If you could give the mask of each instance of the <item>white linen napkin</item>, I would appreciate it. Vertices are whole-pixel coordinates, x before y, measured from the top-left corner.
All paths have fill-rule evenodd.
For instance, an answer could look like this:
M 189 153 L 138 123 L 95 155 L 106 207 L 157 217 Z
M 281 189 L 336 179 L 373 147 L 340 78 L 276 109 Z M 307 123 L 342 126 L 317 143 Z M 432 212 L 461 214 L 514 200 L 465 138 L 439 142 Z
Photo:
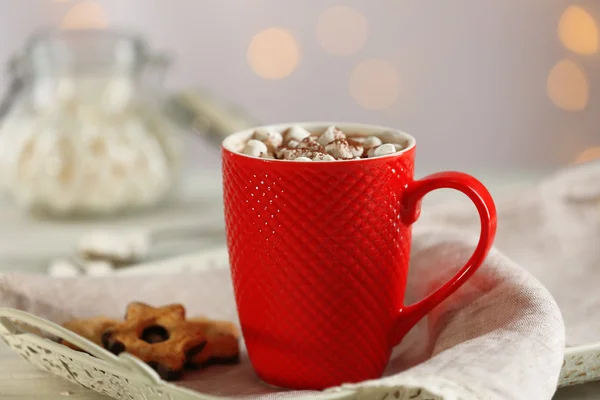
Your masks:
M 598 340 L 600 317 L 590 321 L 600 307 L 600 296 L 593 296 L 594 286 L 600 277 L 600 162 L 565 170 L 532 188 L 504 194 L 498 198 L 499 225 L 496 249 L 492 250 L 484 265 L 470 281 L 416 326 L 395 350 L 384 376 L 380 379 L 343 387 L 357 389 L 360 398 L 379 400 L 389 393 L 396 399 L 550 399 L 555 390 L 565 348 L 565 329 L 561 312 L 567 323 L 568 344 L 573 345 Z M 60 323 L 71 318 L 103 314 L 119 318 L 128 302 L 138 300 L 157 305 L 179 301 L 186 306 L 190 315 L 202 314 L 215 318 L 237 319 L 228 270 L 212 271 L 161 276 L 54 279 L 38 275 L 11 274 L 0 278 L 0 305 L 19 308 Z M 479 228 L 476 214 L 467 202 L 424 208 L 421 220 L 415 225 L 408 294 L 409 301 L 422 298 L 451 276 L 471 254 Z M 189 373 L 181 384 L 204 393 L 231 397 L 292 398 L 308 392 L 284 391 L 265 386 L 255 376 L 244 354 L 241 365 L 210 368 L 204 371 Z

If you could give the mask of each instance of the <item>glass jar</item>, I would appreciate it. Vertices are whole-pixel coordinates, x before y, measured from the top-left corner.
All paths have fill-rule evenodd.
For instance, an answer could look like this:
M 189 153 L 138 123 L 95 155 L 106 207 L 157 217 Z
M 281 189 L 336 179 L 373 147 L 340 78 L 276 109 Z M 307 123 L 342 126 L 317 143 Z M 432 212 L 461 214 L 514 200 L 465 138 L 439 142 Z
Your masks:
M 150 54 L 145 42 L 139 37 L 119 32 L 103 30 L 49 31 L 33 37 L 20 55 L 14 58 L 11 64 L 13 76 L 12 94 L 4 101 L 5 113 L 0 126 L 0 185 L 20 205 L 29 210 L 57 216 L 112 214 L 128 210 L 153 206 L 165 199 L 177 182 L 181 161 L 181 138 L 176 124 L 169 117 L 165 108 L 166 95 L 162 83 L 168 63 L 165 57 Z

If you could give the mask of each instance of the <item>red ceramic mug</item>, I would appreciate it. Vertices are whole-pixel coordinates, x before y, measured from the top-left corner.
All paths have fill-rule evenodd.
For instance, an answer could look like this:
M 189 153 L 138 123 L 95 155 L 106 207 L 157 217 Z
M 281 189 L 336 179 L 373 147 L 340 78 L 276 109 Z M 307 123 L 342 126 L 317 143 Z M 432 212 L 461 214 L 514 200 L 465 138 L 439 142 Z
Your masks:
M 348 134 L 386 136 L 385 140 L 406 144 L 405 150 L 390 155 L 360 160 L 309 162 L 260 159 L 238 153 L 255 129 L 235 133 L 224 140 L 222 149 L 226 229 L 233 285 L 243 335 L 251 363 L 258 376 L 265 382 L 278 387 L 298 389 L 322 389 L 342 384 L 378 378 L 382 375 L 393 348 L 418 321 L 468 280 L 482 263 L 492 245 L 496 229 L 496 213 L 493 200 L 486 188 L 473 177 L 459 172 L 441 172 L 414 181 L 415 139 L 407 134 L 385 127 L 346 123 L 306 123 L 301 125 L 311 132 L 320 133 L 333 124 Z M 411 225 L 418 219 L 421 199 L 428 193 L 440 188 L 450 188 L 465 193 L 475 204 L 481 219 L 480 240 L 471 258 L 453 278 L 428 297 L 412 305 L 404 305 L 411 240 Z M 293 124 L 282 124 L 267 127 L 282 132 Z

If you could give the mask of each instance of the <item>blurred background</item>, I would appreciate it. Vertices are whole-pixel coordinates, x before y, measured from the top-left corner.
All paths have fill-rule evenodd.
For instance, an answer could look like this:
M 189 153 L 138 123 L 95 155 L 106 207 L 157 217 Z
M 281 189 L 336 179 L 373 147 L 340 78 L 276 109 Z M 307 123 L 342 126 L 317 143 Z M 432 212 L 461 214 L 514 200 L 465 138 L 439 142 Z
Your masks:
M 598 53 L 600 3 L 594 0 L 573 1 L 567 0 L 439 1 L 399 0 L 355 1 L 201 0 L 30 0 L 0 2 L 0 60 L 6 63 L 36 29 L 52 25 L 66 29 L 89 28 L 131 30 L 145 38 L 150 45 L 174 57 L 165 81 L 169 90 L 197 88 L 209 91 L 242 109 L 258 122 L 265 123 L 303 120 L 346 120 L 382 124 L 402 129 L 418 137 L 420 170 L 459 169 L 551 168 L 600 157 L 600 57 Z M 219 169 L 219 153 L 192 139 L 194 146 L 194 165 L 204 168 Z M 5 75 L 0 82 L 6 87 L 10 79 Z
M 399 0 L 297 1 L 265 0 L 0 0 L 0 62 L 6 69 L 0 80 L 5 99 L 0 105 L 0 188 L 6 202 L 0 203 L 0 257 L 5 265 L 30 265 L 32 270 L 45 269 L 52 258 L 66 255 L 90 229 L 126 230 L 142 228 L 152 233 L 166 229 L 192 240 L 161 255 L 199 250 L 201 241 L 188 230 L 210 226 L 219 244 L 224 243 L 219 144 L 225 134 L 257 124 L 314 120 L 338 120 L 380 124 L 404 130 L 418 138 L 417 177 L 437 170 L 460 169 L 481 179 L 492 191 L 514 184 L 530 183 L 558 169 L 600 158 L 600 62 L 599 45 L 600 3 L 596 0 L 464 0 L 442 1 Z M 35 247 L 38 261 L 23 258 Z M 80 216 L 100 216 L 104 218 L 72 220 Z M 126 213 L 145 209 L 148 213 Z

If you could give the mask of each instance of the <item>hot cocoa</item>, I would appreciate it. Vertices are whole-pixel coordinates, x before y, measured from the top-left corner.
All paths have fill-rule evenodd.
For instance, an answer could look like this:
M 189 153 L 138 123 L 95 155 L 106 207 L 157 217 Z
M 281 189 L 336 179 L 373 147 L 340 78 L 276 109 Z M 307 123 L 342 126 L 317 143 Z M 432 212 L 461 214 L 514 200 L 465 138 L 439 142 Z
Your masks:
M 246 142 L 241 152 L 246 155 L 268 159 L 303 161 L 323 161 L 352 160 L 385 156 L 402 150 L 407 146 L 404 144 L 384 142 L 379 136 L 362 136 L 346 133 L 334 126 L 329 127 L 323 132 L 311 132 L 300 126 L 295 125 L 281 132 L 269 129 L 257 129 Z

